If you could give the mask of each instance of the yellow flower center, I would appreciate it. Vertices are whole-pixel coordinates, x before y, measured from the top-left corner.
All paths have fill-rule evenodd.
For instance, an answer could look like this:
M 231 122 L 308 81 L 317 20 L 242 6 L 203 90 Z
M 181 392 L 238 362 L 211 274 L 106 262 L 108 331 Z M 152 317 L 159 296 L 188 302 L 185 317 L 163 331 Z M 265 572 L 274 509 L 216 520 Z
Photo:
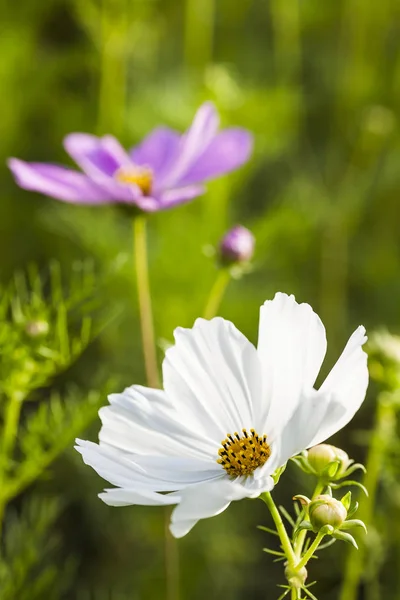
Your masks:
M 231 477 L 248 476 L 252 474 L 255 469 L 265 464 L 271 454 L 270 447 L 266 441 L 267 435 L 260 436 L 251 428 L 249 433 L 243 428 L 241 437 L 237 431 L 232 435 L 228 433 L 226 439 L 221 442 L 221 447 L 218 452 L 220 457 L 217 461 Z
M 135 184 L 140 188 L 144 195 L 149 195 L 152 187 L 153 179 L 153 174 L 152 170 L 148 167 L 144 166 L 129 166 L 127 167 L 122 167 L 116 172 L 114 176 L 117 181 L 121 183 L 130 184 Z

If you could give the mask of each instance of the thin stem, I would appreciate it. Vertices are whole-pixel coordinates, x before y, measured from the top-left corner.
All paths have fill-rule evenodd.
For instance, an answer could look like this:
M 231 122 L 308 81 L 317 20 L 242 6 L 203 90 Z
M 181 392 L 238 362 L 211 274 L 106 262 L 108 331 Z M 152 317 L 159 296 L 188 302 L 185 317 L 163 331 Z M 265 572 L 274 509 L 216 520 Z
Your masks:
M 307 530 L 303 529 L 299 534 L 294 544 L 294 550 L 296 555 L 298 559 L 300 559 L 307 534 Z M 320 495 L 323 490 L 325 486 L 323 482 L 319 478 L 315 488 L 311 499 L 314 500 L 316 496 Z M 308 507 L 306 507 L 303 514 L 305 519 L 308 514 Z
M 111 132 L 117 135 L 121 135 L 124 126 L 127 82 L 127 54 L 126 49 L 128 30 L 127 2 L 123 0 L 101 0 L 101 23 L 100 74 L 98 124 L 100 133 Z
M 385 399 L 386 395 L 383 394 L 378 398 L 374 429 L 369 447 L 366 463 L 366 474 L 364 480 L 364 484 L 368 491 L 368 497 L 362 495 L 359 501 L 358 518 L 364 521 L 367 527 L 372 522 L 375 505 L 376 494 L 380 477 L 382 463 L 389 444 L 395 434 L 396 428 L 396 419 L 393 406 L 390 401 Z M 340 600 L 353 600 L 357 599 L 359 584 L 363 574 L 365 559 L 365 548 L 364 543 L 361 543 L 358 551 L 351 549 L 349 557 L 346 563 L 345 573 L 340 596 Z
M 324 533 L 318 532 L 313 542 L 310 546 L 306 553 L 305 553 L 300 561 L 296 566 L 296 570 L 299 570 L 303 568 L 308 562 L 312 557 L 320 544 L 325 535 Z
M 159 388 L 159 381 L 154 331 L 152 313 L 151 299 L 149 281 L 147 252 L 146 229 L 146 218 L 143 216 L 137 216 L 133 222 L 134 251 L 137 283 L 140 319 L 144 358 L 147 382 L 150 387 L 155 388 Z
M 12 395 L 9 400 L 5 417 L 5 423 L 3 432 L 2 449 L 3 460 L 12 455 L 16 439 L 16 434 L 19 422 L 22 403 L 21 399 L 15 395 Z M 5 464 L 3 468 L 7 468 Z
M 212 61 L 216 4 L 216 0 L 186 0 L 185 5 L 184 51 L 184 56 L 187 67 L 195 67 L 203 69 Z
M 166 577 L 166 596 L 167 600 L 179 600 L 179 556 L 178 547 L 176 541 L 172 536 L 169 530 L 170 514 L 170 507 L 166 505 L 164 515 L 164 523 L 165 527 L 164 536 L 165 563 Z
M 219 270 L 217 277 L 211 289 L 204 311 L 203 315 L 205 319 L 210 319 L 216 316 L 223 298 L 225 292 L 230 280 L 231 275 L 229 269 L 224 268 Z
M 3 492 L 3 497 L 0 496 L 0 535 L 2 527 L 5 509 L 7 503 L 7 499 L 4 495 L 4 490 L 6 486 L 6 474 L 8 466 L 8 460 L 13 455 L 17 434 L 23 398 L 14 394 L 9 399 L 4 420 L 4 425 L 1 456 L 0 471 L 0 488 Z
M 296 562 L 296 557 L 285 527 L 283 522 L 279 511 L 274 502 L 270 493 L 269 492 L 265 492 L 259 497 L 264 501 L 268 508 L 274 521 L 277 531 L 279 535 L 283 550 L 286 556 L 288 561 L 288 565 L 294 567 Z

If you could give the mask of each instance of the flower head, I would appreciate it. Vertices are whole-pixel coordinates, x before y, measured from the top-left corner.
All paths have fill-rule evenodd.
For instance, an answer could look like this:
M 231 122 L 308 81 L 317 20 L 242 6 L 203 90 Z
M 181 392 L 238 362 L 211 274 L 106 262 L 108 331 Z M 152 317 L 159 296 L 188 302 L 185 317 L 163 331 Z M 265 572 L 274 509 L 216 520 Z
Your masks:
M 248 160 L 252 149 L 252 138 L 249 132 L 240 128 L 232 128 L 219 131 L 219 118 L 213 103 L 207 102 L 199 108 L 189 129 L 182 135 L 173 130 L 164 127 L 156 128 L 136 147 L 126 152 L 113 136 L 98 137 L 81 133 L 72 133 L 65 138 L 63 147 L 84 172 L 79 172 L 65 167 L 43 163 L 28 163 L 15 158 L 10 159 L 8 164 L 18 184 L 22 187 L 67 202 L 82 204 L 122 203 L 136 206 L 141 210 L 150 212 L 165 209 L 190 200 L 202 194 L 206 181 L 235 169 Z
M 219 255 L 222 263 L 228 265 L 246 262 L 252 258 L 254 251 L 255 240 L 253 234 L 246 228 L 240 225 L 237 225 L 228 231 L 221 240 L 219 248 Z
M 341 356 L 320 389 L 313 388 L 326 352 L 325 330 L 319 318 L 307 304 L 297 304 L 293 296 L 278 293 L 272 301 L 267 301 L 261 308 L 257 350 L 230 322 L 220 318 L 210 320 L 198 319 L 192 329 L 178 328 L 175 332 L 176 345 L 167 350 L 163 366 L 164 391 L 135 386 L 109 397 L 110 405 L 99 410 L 102 423 L 98 444 L 77 440 L 77 447 L 85 462 L 117 488 L 105 490 L 100 496 L 108 505 L 118 506 L 136 504 L 159 505 L 178 504 L 172 515 L 171 530 L 176 537 L 184 536 L 200 519 L 220 514 L 234 500 L 257 497 L 274 486 L 273 473 L 294 455 L 325 440 L 348 423 L 363 401 L 368 383 L 367 358 L 361 347 L 366 340 L 364 327 L 359 327 L 350 338 Z

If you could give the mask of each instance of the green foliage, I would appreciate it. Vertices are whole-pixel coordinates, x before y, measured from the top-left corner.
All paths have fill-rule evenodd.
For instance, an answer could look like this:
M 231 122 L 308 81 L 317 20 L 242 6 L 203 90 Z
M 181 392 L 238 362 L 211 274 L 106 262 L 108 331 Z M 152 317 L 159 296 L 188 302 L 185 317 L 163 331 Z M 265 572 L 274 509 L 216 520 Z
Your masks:
M 50 382 L 53 377 L 70 366 L 100 331 L 101 326 L 93 321 L 93 313 L 99 308 L 98 284 L 92 263 L 75 263 L 67 288 L 62 280 L 59 263 L 53 262 L 46 277 L 40 275 L 36 266 L 31 266 L 27 275 L 20 273 L 16 274 L 12 283 L 0 292 L 0 394 L 8 398 L 15 397 L 21 402 L 33 391 Z
M 5 520 L 3 547 L 0 557 L 0 596 L 6 600 L 15 598 L 26 599 L 57 598 L 71 577 L 73 562 L 68 561 L 62 577 L 52 560 L 56 545 L 52 529 L 61 509 L 57 499 L 42 501 L 35 496 L 27 502 L 19 516 L 11 509 L 4 514 L 7 505 L 30 485 L 44 474 L 46 470 L 63 451 L 73 445 L 75 437 L 91 424 L 111 387 L 102 384 L 97 391 L 85 391 L 72 384 L 66 385 L 61 392 L 54 388 L 54 377 L 71 366 L 106 324 L 101 318 L 100 282 L 91 263 L 75 263 L 68 283 L 63 282 L 59 265 L 53 261 L 46 277 L 41 276 L 35 266 L 30 267 L 27 274 L 18 273 L 10 285 L 0 292 L 0 407 L 2 415 L 0 430 L 0 521 Z M 23 403 L 30 400 L 25 409 Z
M 18 456 L 18 461 L 12 461 L 7 472 L 8 481 L 3 486 L 0 497 L 8 499 L 16 496 L 43 473 L 50 464 L 65 450 L 72 446 L 76 437 L 80 435 L 92 422 L 96 418 L 99 408 L 104 405 L 107 394 L 113 387 L 110 382 L 99 390 L 84 391 L 72 386 L 62 395 L 56 391 L 51 391 L 49 400 L 41 401 L 35 410 L 26 419 L 19 431 L 17 444 Z
M 34 497 L 28 501 L 24 503 L 19 514 L 14 510 L 10 512 L 3 538 L 0 554 L 0 587 L 2 600 L 41 600 L 45 599 L 56 600 L 68 586 L 68 582 L 74 570 L 74 562 L 70 560 L 66 561 L 61 571 L 54 565 L 54 557 L 60 549 L 60 540 L 55 530 L 55 525 L 63 507 L 58 500 Z

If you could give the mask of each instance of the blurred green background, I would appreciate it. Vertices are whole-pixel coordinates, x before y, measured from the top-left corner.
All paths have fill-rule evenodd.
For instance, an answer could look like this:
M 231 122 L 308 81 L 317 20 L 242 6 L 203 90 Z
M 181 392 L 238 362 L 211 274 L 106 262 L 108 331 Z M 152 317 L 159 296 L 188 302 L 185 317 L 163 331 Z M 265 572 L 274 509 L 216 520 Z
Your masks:
M 43 270 L 51 258 L 57 258 L 67 273 L 73 260 L 91 257 L 100 271 L 118 263 L 118 269 L 107 286 L 106 304 L 123 310 L 64 377 L 89 388 L 97 385 L 99 374 L 117 376 L 119 388 L 144 381 L 132 257 L 131 222 L 118 207 L 87 208 L 65 204 L 18 189 L 4 163 L 9 155 L 36 161 L 69 162 L 61 146 L 63 136 L 72 131 L 117 135 L 128 148 L 138 142 L 151 128 L 162 123 L 184 130 L 201 102 L 210 98 L 217 105 L 223 125 L 242 125 L 255 133 L 254 157 L 244 168 L 209 185 L 207 194 L 185 206 L 149 218 L 149 249 L 155 323 L 158 340 L 171 340 L 175 326 L 190 326 L 202 311 L 217 270 L 206 252 L 230 225 L 241 222 L 252 230 L 258 240 L 253 272 L 231 283 L 219 313 L 234 322 L 252 341 L 256 341 L 259 306 L 279 289 L 313 305 L 326 325 L 329 343 L 328 369 L 354 328 L 361 322 L 369 329 L 384 325 L 396 332 L 400 315 L 400 167 L 399 103 L 400 99 L 400 3 L 396 0 L 363 1 L 359 0 L 274 0 L 233 2 L 229 0 L 25 0 L 21 4 L 3 0 L 0 4 L 0 183 L 0 281 L 5 284 L 16 270 L 35 260 Z M 164 510 L 138 507 L 111 509 L 96 499 L 104 484 L 70 449 L 51 470 L 50 476 L 29 489 L 24 495 L 60 496 L 66 506 L 52 527 L 60 542 L 48 558 L 65 580 L 62 592 L 47 593 L 43 598 L 138 600 L 165 598 Z M 171 551 L 179 554 L 180 600 L 263 598 L 272 600 L 279 595 L 275 583 L 282 583 L 281 567 L 261 552 L 267 535 L 254 527 L 269 520 L 261 501 L 234 503 L 222 516 L 199 523 L 190 535 L 176 543 Z M 400 596 L 400 533 L 386 520 L 382 527 L 391 532 L 380 551 L 380 596 L 371 596 L 368 581 L 358 598 L 394 600 Z M 318 598 L 338 599 L 347 548 L 334 545 L 312 566 Z M 363 409 L 334 442 L 360 461 L 366 457 L 359 431 L 372 427 L 376 390 L 371 390 Z M 288 509 L 293 493 L 309 493 L 311 482 L 290 466 L 275 493 Z M 384 516 L 400 521 L 399 501 Z M 96 440 L 99 421 L 81 436 Z

